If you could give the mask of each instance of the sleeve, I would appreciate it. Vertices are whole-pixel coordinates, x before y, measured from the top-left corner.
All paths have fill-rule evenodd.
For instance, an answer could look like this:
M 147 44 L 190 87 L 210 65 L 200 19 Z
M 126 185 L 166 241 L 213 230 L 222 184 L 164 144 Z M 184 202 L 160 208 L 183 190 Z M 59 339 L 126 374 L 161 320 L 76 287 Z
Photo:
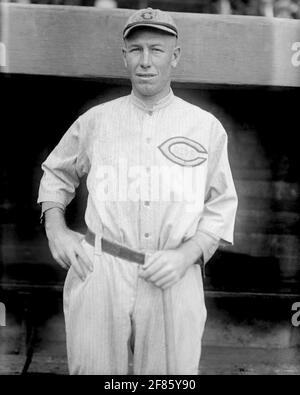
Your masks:
M 191 238 L 201 249 L 202 250 L 202 254 L 201 258 L 203 261 L 204 265 L 209 261 L 214 254 L 218 248 L 220 244 L 220 238 L 212 234 L 198 230 L 197 230 L 196 234 Z
M 238 201 L 229 163 L 227 150 L 228 142 L 227 134 L 220 122 L 214 118 L 211 135 L 208 162 L 208 169 L 205 190 L 205 202 L 202 216 L 199 221 L 197 230 L 214 236 L 220 239 L 220 245 L 233 244 L 233 234 Z
M 43 175 L 40 183 L 37 203 L 50 202 L 58 203 L 65 208 L 75 196 L 75 191 L 79 184 L 81 177 L 88 172 L 90 167 L 87 149 L 86 129 L 83 124 L 80 116 L 71 126 L 67 131 L 58 144 L 42 164 Z
M 65 206 L 59 203 L 48 201 L 44 201 L 46 202 L 42 202 L 42 206 L 41 213 L 43 214 L 48 210 L 54 208 L 61 208 L 59 209 L 64 210 L 65 208 Z
M 53 202 L 49 201 L 46 201 L 41 203 L 41 208 L 40 223 L 42 224 L 44 223 L 44 219 L 46 211 L 47 211 L 53 208 L 58 208 L 62 210 L 64 213 L 65 209 L 65 206 L 60 203 Z

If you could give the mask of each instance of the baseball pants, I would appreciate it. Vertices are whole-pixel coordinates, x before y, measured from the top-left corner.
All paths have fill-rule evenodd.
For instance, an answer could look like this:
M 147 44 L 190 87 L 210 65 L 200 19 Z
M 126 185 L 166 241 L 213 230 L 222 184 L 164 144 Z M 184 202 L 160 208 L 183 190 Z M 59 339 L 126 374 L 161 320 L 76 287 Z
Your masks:
M 160 374 L 166 374 L 166 354 L 164 326 L 162 290 L 140 278 L 138 274 L 141 268 L 138 264 L 117 258 L 105 253 L 95 255 L 95 249 L 83 239 L 82 245 L 87 254 L 94 264 L 94 270 L 84 281 L 80 280 L 71 266 L 68 272 L 64 287 L 64 313 L 65 317 L 68 361 L 70 374 L 92 374 L 96 375 L 105 374 L 128 374 L 129 353 L 133 352 L 133 373 L 153 375 Z M 178 374 L 197 374 L 201 351 L 201 343 L 206 317 L 202 279 L 199 265 L 193 265 L 188 270 L 183 278 L 176 284 L 172 288 L 173 315 L 174 319 L 176 354 Z

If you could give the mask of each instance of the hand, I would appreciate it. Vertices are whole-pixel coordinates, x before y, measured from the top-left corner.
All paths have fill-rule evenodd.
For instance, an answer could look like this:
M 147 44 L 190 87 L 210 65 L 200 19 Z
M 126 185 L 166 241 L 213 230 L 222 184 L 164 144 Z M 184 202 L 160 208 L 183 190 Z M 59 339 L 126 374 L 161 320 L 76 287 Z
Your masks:
M 176 250 L 171 250 L 157 251 L 147 259 L 140 272 L 140 277 L 152 283 L 156 286 L 165 289 L 172 286 L 178 282 L 184 275 L 191 264 L 186 258 L 185 254 L 178 249 Z
M 68 270 L 71 265 L 82 281 L 84 281 L 88 274 L 93 271 L 93 265 L 80 243 L 84 236 L 83 234 L 73 231 L 66 226 L 61 212 L 53 209 L 46 213 L 46 232 L 51 253 L 55 261 L 61 266 Z
M 80 243 L 84 236 L 84 235 L 66 228 L 66 229 L 58 231 L 54 233 L 48 232 L 47 234 L 49 243 L 49 247 L 52 255 L 55 261 L 61 266 L 66 269 L 72 266 L 79 277 L 84 281 L 88 274 L 93 271 L 93 265 L 92 263 L 86 254 Z

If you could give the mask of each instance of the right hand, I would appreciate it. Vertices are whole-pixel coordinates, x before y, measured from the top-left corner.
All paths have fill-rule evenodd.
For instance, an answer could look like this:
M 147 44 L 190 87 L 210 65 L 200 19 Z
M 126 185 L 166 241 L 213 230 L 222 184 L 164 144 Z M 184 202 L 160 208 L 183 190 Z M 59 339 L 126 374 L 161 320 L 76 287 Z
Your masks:
M 88 275 L 88 274 L 93 271 L 93 264 L 82 247 L 81 242 L 84 237 L 83 234 L 73 231 L 66 226 L 64 220 L 56 218 L 55 213 L 51 213 L 51 215 L 46 216 L 46 232 L 51 253 L 55 261 L 61 266 L 66 269 L 68 269 L 72 266 L 75 271 L 83 282 Z

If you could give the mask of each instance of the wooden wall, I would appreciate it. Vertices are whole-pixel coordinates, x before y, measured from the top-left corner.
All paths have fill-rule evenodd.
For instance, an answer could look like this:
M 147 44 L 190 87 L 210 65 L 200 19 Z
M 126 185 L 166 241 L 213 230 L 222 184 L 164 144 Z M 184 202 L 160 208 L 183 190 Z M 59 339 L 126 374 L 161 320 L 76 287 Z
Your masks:
M 90 7 L 75 7 L 9 4 L 2 7 L 2 25 L 3 35 L 2 40 L 6 47 L 6 65 L 2 68 L 3 72 L 13 73 L 81 77 L 124 79 L 126 75 L 120 53 L 122 44 L 121 33 L 126 20 L 132 11 L 120 9 L 110 10 L 101 10 Z M 270 86 L 300 86 L 300 43 L 300 21 L 257 17 L 208 15 L 204 14 L 172 13 L 178 26 L 183 50 L 182 60 L 174 75 L 174 81 L 194 84 L 205 83 L 212 84 Z

